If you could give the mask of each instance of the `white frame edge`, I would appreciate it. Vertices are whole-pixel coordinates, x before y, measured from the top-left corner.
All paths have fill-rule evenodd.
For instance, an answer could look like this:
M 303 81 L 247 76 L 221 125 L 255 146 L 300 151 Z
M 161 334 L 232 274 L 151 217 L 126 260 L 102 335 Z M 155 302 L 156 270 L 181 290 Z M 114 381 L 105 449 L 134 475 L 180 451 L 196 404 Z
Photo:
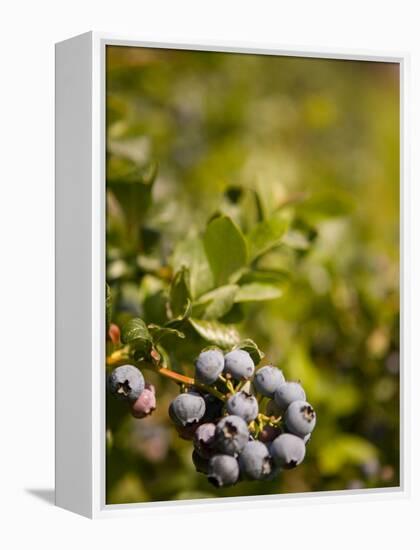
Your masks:
M 331 503 L 402 498 L 409 496 L 409 388 L 410 358 L 409 354 L 410 316 L 408 296 L 410 290 L 409 267 L 409 209 L 410 199 L 407 122 L 409 117 L 408 84 L 409 55 L 405 53 L 389 55 L 389 53 L 300 47 L 286 47 L 275 44 L 257 44 L 233 42 L 216 43 L 210 40 L 188 44 L 176 39 L 170 42 L 161 42 L 152 38 L 146 41 L 104 33 L 91 32 L 56 44 L 56 361 L 56 505 L 92 518 L 100 518 L 133 515 L 156 515 L 167 509 L 174 513 L 197 511 L 212 512 L 239 508 L 274 507 L 307 503 L 325 503 L 325 497 Z M 329 492 L 195 500 L 178 502 L 159 502 L 113 505 L 105 505 L 105 380 L 103 375 L 105 330 L 105 103 L 105 50 L 108 45 L 229 52 L 398 63 L 400 67 L 400 270 L 401 292 L 400 298 L 401 320 L 400 427 L 400 487 Z M 82 324 L 85 329 L 83 341 L 78 343 L 77 364 L 71 356 L 74 336 L 68 336 Z M 86 380 L 82 389 L 79 380 Z

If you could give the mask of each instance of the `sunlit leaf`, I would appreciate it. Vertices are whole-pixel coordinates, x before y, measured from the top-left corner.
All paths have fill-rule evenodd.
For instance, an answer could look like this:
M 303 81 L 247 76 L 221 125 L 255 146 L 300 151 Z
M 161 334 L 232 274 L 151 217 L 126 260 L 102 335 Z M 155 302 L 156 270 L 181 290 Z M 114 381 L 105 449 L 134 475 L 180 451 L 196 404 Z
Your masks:
M 277 286 L 272 285 L 263 283 L 249 283 L 241 286 L 236 294 L 235 298 L 235 302 L 239 303 L 241 302 L 245 302 L 262 301 L 275 299 L 281 297 L 283 293 L 281 289 Z
M 190 318 L 189 321 L 191 325 L 202 338 L 208 342 L 222 348 L 229 349 L 238 344 L 240 340 L 240 336 L 236 328 L 230 325 L 226 325 L 215 321 L 199 320 Z
M 221 216 L 214 219 L 208 224 L 204 237 L 204 244 L 207 257 L 217 285 L 223 284 L 229 281 L 230 276 L 245 266 L 248 259 L 247 246 L 243 235 L 239 228 L 233 223 L 231 219 L 225 216 Z
M 149 330 L 155 343 L 159 342 L 167 336 L 175 336 L 179 338 L 184 339 L 186 334 L 174 328 L 168 327 L 163 327 L 156 325 L 152 324 L 147 326 Z
M 151 335 L 144 321 L 139 318 L 133 318 L 123 326 L 121 334 L 121 339 L 123 343 L 130 345 L 131 349 L 135 350 L 137 354 L 147 354 L 151 349 L 153 342 Z
M 189 270 L 189 285 L 191 296 L 194 299 L 211 289 L 213 285 L 213 278 L 209 263 L 206 255 L 203 242 L 200 238 L 193 237 L 191 238 L 182 239 L 177 243 L 172 260 L 173 266 L 175 271 L 179 271 L 184 267 Z
M 247 236 L 250 260 L 253 260 L 260 256 L 275 246 L 279 244 L 289 225 L 289 221 L 283 216 L 278 215 L 267 219 L 255 225 Z
M 183 314 L 185 310 L 187 304 L 190 299 L 190 294 L 187 281 L 189 276 L 187 268 L 181 268 L 181 270 L 176 273 L 171 284 L 170 293 L 170 305 L 173 318 Z
M 322 192 L 318 192 L 314 193 L 300 204 L 297 208 L 298 213 L 306 219 L 310 221 L 319 221 L 328 218 L 344 216 L 350 214 L 353 208 L 352 202 L 352 198 L 341 190 L 335 189 L 334 191 Z
M 202 296 L 197 302 L 198 307 L 202 309 L 202 313 L 200 317 L 204 319 L 217 319 L 223 316 L 230 311 L 235 301 L 235 297 L 239 288 L 237 285 L 227 285 L 218 288 Z

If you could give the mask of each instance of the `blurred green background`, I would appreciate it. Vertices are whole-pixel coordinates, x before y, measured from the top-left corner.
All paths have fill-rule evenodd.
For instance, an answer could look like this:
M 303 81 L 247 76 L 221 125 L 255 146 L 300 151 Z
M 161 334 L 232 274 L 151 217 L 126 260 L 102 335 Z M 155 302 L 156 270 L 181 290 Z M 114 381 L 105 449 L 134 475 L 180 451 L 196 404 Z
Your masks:
M 216 489 L 194 470 L 191 460 L 192 443 L 179 438 L 169 420 L 166 408 L 178 391 L 177 385 L 146 372 L 146 378 L 158 387 L 158 408 L 150 418 L 135 421 L 122 404 L 107 398 L 107 503 L 116 503 L 397 486 L 399 482 L 399 76 L 397 64 L 108 46 L 106 78 L 107 110 L 107 280 L 113 295 L 112 321 L 120 326 L 135 315 L 149 322 L 165 321 L 164 300 L 180 243 L 202 233 L 212 214 L 227 213 L 247 232 L 257 216 L 256 210 L 293 209 L 295 222 L 281 244 L 262 257 L 260 267 L 283 275 L 276 282 L 283 295 L 270 301 L 250 303 L 231 313 L 242 336 L 252 338 L 267 355 L 263 362 L 279 365 L 290 379 L 301 380 L 309 400 L 317 410 L 318 423 L 302 465 L 271 482 L 242 482 L 232 488 Z M 205 345 L 197 339 L 191 344 L 176 340 L 168 346 L 175 366 L 188 372 L 196 351 Z M 143 186 L 130 186 L 132 174 L 141 175 Z

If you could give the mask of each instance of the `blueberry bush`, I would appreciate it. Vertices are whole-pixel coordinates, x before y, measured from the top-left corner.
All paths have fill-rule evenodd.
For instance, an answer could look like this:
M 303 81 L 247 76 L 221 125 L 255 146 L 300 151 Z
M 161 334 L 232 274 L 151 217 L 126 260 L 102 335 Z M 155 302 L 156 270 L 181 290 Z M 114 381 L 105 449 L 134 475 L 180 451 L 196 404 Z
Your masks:
M 399 326 L 398 251 L 398 74 L 392 64 L 116 47 L 107 47 L 107 149 L 106 340 L 107 503 L 118 503 L 393 486 L 399 484 Z

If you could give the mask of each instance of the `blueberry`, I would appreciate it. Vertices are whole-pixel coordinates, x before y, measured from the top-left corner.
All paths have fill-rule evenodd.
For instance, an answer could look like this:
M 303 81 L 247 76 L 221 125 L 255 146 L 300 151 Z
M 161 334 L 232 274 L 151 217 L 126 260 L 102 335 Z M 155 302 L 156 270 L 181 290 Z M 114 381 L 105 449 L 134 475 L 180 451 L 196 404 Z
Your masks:
M 206 351 L 201 352 L 195 362 L 196 376 L 197 380 L 205 384 L 211 384 L 215 382 L 224 369 L 224 357 L 221 350 L 211 349 Z
M 253 396 L 243 391 L 241 391 L 229 397 L 226 403 L 226 409 L 229 414 L 234 415 L 240 416 L 242 418 L 248 423 L 255 419 L 257 416 L 259 411 L 257 399 Z
M 156 400 L 155 393 L 151 389 L 145 388 L 137 399 L 132 406 L 131 411 L 132 415 L 136 418 L 143 418 L 151 414 L 156 408 Z
M 177 424 L 181 426 L 186 426 L 195 422 L 199 422 L 204 415 L 205 411 L 205 402 L 202 396 L 194 392 L 189 392 L 187 393 L 182 393 L 175 398 L 171 403 L 169 409 L 169 414 L 172 420 Z
M 282 432 L 281 428 L 276 427 L 268 425 L 266 425 L 260 432 L 258 435 L 258 439 L 264 443 L 268 443 L 272 441 L 282 433 Z
M 216 444 L 220 451 L 233 456 L 240 453 L 248 441 L 249 437 L 249 431 L 246 422 L 241 417 L 233 415 L 229 415 L 220 420 L 216 427 Z
M 122 365 L 113 370 L 108 379 L 108 383 L 111 393 L 121 400 L 127 400 L 132 402 L 136 401 L 144 389 L 145 385 L 144 378 L 139 369 L 131 365 Z
M 254 364 L 251 357 L 248 352 L 239 349 L 230 352 L 225 355 L 224 362 L 224 372 L 231 375 L 235 380 L 249 379 L 253 375 L 255 368 Z
M 283 413 L 291 403 L 298 400 L 302 401 L 306 401 L 306 396 L 304 391 L 302 387 L 299 383 L 295 382 L 285 382 L 275 391 L 274 396 L 276 402 L 280 409 Z
M 278 406 L 274 399 L 272 399 L 267 403 L 266 408 L 266 415 L 268 416 L 277 418 L 283 414 L 283 410 Z
M 192 460 L 194 465 L 197 472 L 203 473 L 207 475 L 209 470 L 209 459 L 204 458 L 198 453 L 196 449 L 194 449 L 192 455 Z
M 197 452 L 204 458 L 209 458 L 213 453 L 214 448 L 215 444 L 215 436 L 216 428 L 215 424 L 211 423 L 204 423 L 199 426 L 195 432 L 194 437 L 194 446 Z
M 272 466 L 271 461 L 267 447 L 261 441 L 249 441 L 240 454 L 239 459 L 240 470 L 246 477 L 257 480 L 261 480 L 267 478 L 270 474 L 272 470 Z
M 220 419 L 223 413 L 223 409 L 224 403 L 218 398 L 211 394 L 202 394 L 203 400 L 204 398 L 206 408 L 205 413 L 202 419 L 203 422 L 211 422 Z
M 178 434 L 181 439 L 191 441 L 194 439 L 195 433 L 199 425 L 198 423 L 195 423 L 184 426 L 180 426 L 182 425 L 175 424 L 175 428 Z
M 299 437 L 292 434 L 285 433 L 280 435 L 271 443 L 270 450 L 271 455 L 276 465 L 285 469 L 292 469 L 301 463 L 304 459 L 306 450 L 304 441 Z
M 233 456 L 221 454 L 213 456 L 210 460 L 209 467 L 208 480 L 217 487 L 229 486 L 235 484 L 239 477 L 239 465 L 237 460 Z
M 300 401 L 295 401 L 290 404 L 286 411 L 285 418 L 285 423 L 288 431 L 303 438 L 312 432 L 316 423 L 316 414 L 312 406 L 304 400 L 298 400 Z
M 265 366 L 260 369 L 257 372 L 254 379 L 254 385 L 257 392 L 267 397 L 273 397 L 275 392 L 285 381 L 284 376 L 281 370 L 273 366 Z

